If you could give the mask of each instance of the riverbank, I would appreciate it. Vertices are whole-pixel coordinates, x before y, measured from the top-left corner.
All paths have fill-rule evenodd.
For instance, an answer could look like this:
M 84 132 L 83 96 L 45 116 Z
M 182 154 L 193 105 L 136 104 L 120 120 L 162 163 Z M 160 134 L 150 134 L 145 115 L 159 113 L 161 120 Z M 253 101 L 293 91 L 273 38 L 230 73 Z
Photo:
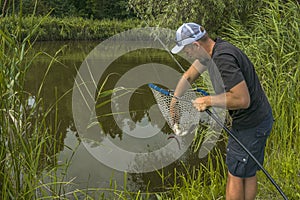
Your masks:
M 128 19 L 122 20 L 112 19 L 98 20 L 86 19 L 79 17 L 72 17 L 60 18 L 47 16 L 39 17 L 22 17 L 21 21 L 19 17 L 13 16 L 9 16 L 11 17 L 0 18 L 0 29 L 7 33 L 21 32 L 17 34 L 24 38 L 31 33 L 29 32 L 35 31 L 31 38 L 41 41 L 48 41 L 71 40 L 102 40 L 124 31 L 141 26 L 141 21 L 136 19 Z M 38 30 L 33 30 L 33 27 L 38 26 Z
M 66 199 L 83 197 L 87 199 L 94 199 L 88 195 L 98 193 L 96 200 L 101 198 L 104 192 L 108 192 L 120 199 L 176 199 L 180 200 L 197 199 L 225 199 L 226 167 L 218 149 L 209 154 L 207 164 L 198 167 L 188 175 L 179 173 L 174 167 L 174 185 L 165 180 L 166 174 L 161 173 L 161 180 L 168 192 L 142 194 L 143 191 L 131 192 L 126 186 L 128 176 L 124 178 L 124 186 L 122 190 L 118 190 L 113 180 L 110 188 L 92 188 L 87 184 L 85 189 L 77 189 L 73 179 L 67 179 L 64 175 L 73 159 L 77 148 L 70 149 L 70 156 L 68 160 L 62 163 L 57 157 L 57 153 L 62 147 L 69 148 L 63 141 L 59 128 L 62 127 L 60 109 L 58 105 L 71 90 L 62 95 L 56 89 L 53 97 L 55 103 L 47 106 L 41 94 L 54 62 L 61 62 L 59 55 L 63 50 L 54 53 L 53 57 L 41 50 L 34 55 L 28 54 L 29 43 L 36 38 L 40 40 L 86 40 L 103 39 L 127 29 L 140 26 L 140 22 L 131 20 L 125 21 L 109 20 L 97 21 L 78 18 L 63 19 L 53 18 L 47 17 L 1 18 L 0 23 L 0 86 L 1 90 L 0 117 L 0 199 Z M 248 28 L 237 22 L 232 22 L 223 36 L 227 40 L 233 43 L 245 51 L 255 65 L 264 89 L 271 103 L 275 120 L 274 127 L 266 148 L 265 167 L 274 179 L 290 199 L 300 199 L 300 189 L 300 128 L 299 123 L 300 103 L 299 99 L 300 93 L 299 81 L 300 76 L 299 59 L 299 5 L 289 1 L 285 4 L 275 3 L 263 9 L 248 22 Z M 50 57 L 45 72 L 40 76 L 41 84 L 34 85 L 38 92 L 33 96 L 24 90 L 25 77 L 32 67 L 32 57 L 43 55 Z M 280 195 L 264 174 L 259 172 L 259 184 L 258 199 L 281 199 Z M 74 190 L 67 193 L 64 188 L 73 186 Z M 219 159 L 212 166 L 211 158 Z M 58 84 L 57 87 L 66 87 L 66 85 Z M 58 79 L 61 74 L 55 74 Z M 59 178 L 58 173 L 64 174 Z M 64 170 L 59 171 L 63 166 Z

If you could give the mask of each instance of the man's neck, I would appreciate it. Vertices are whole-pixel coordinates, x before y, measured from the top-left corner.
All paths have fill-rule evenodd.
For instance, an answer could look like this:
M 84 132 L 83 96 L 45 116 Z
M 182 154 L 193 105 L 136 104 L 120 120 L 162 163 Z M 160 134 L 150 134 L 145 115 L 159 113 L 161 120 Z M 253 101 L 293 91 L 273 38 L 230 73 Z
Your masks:
M 204 43 L 203 41 L 201 45 L 210 56 L 211 58 L 212 56 L 213 50 L 215 43 L 215 41 L 210 38 L 206 41 Z
M 211 39 L 210 38 L 207 42 L 206 47 L 205 46 L 207 53 L 208 51 L 208 54 L 212 57 L 213 50 L 215 43 L 216 42 Z

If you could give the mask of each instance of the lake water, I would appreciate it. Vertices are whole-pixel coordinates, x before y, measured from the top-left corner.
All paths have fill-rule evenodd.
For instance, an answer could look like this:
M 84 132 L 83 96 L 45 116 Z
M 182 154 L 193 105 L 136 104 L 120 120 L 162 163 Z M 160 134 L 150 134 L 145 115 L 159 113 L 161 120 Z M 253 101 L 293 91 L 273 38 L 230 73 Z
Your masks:
M 96 125 L 91 123 L 92 129 L 96 128 L 93 134 L 81 134 L 74 118 L 78 112 L 85 112 L 84 109 L 75 111 L 74 106 L 77 100 L 74 96 L 74 84 L 83 62 L 89 54 L 101 41 L 81 41 L 79 42 L 40 42 L 35 45 L 36 51 L 43 51 L 50 55 L 58 54 L 56 59 L 48 69 L 51 58 L 45 54 L 38 57 L 28 72 L 26 84 L 26 90 L 31 94 L 33 101 L 43 82 L 41 93 L 45 107 L 52 105 L 59 99 L 57 106 L 58 126 L 57 133 L 64 145 L 60 144 L 57 150 L 58 155 L 57 160 L 58 164 L 70 163 L 66 173 L 66 180 L 73 180 L 74 184 L 70 184 L 65 191 L 71 191 L 75 189 L 94 188 L 114 188 L 116 183 L 117 188 L 121 190 L 125 188 L 129 191 L 165 191 L 174 181 L 174 169 L 180 173 L 186 173 L 186 168 L 191 169 L 206 161 L 206 157 L 200 158 L 190 147 L 194 138 L 192 134 L 180 140 L 182 147 L 178 146 L 177 141 L 167 138 L 172 132 L 162 118 L 152 94 L 146 84 L 149 73 L 145 64 L 150 63 L 158 77 L 165 72 L 158 70 L 161 65 L 167 65 L 180 73 L 180 69 L 174 61 L 166 52 L 148 49 L 130 52 L 118 57 L 103 71 L 97 85 L 97 91 L 107 91 L 117 88 L 121 88 L 118 94 L 105 94 L 95 97 L 96 101 L 95 107 Z M 128 89 L 133 81 L 123 80 L 126 75 L 128 79 L 140 80 L 139 87 L 129 90 L 122 89 L 122 80 Z M 145 74 L 140 74 L 131 70 L 137 66 L 144 66 Z M 158 155 L 154 155 L 150 158 L 143 154 L 161 151 L 164 146 L 170 146 Z M 113 145 L 114 149 L 107 150 L 108 145 Z M 187 67 L 188 63 L 181 61 L 182 65 Z M 175 84 L 179 77 L 175 77 L 174 84 Z M 133 151 L 135 156 L 131 157 Z M 115 150 L 119 148 L 123 150 Z M 163 181 L 161 175 L 163 174 Z

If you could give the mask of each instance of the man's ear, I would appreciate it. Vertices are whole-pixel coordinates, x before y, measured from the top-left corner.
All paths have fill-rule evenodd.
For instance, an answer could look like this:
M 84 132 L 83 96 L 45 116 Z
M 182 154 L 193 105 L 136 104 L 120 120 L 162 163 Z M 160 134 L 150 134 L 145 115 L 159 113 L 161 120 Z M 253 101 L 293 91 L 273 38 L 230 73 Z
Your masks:
M 197 41 L 196 41 L 192 43 L 194 45 L 192 46 L 199 47 L 201 46 L 199 42 Z

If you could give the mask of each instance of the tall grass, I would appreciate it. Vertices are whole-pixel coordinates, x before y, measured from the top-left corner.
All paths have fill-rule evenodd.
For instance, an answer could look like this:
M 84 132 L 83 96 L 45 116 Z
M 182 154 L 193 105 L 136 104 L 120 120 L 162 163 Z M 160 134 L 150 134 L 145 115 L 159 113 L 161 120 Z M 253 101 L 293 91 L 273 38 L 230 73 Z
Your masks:
M 35 41 L 35 36 L 41 23 L 33 23 L 26 35 L 23 35 L 23 23 L 22 12 L 19 16 L 14 18 L 16 25 L 14 29 L 10 29 L 5 26 L 0 31 L 0 89 L 1 87 L 0 116 L 0 199 L 34 199 L 50 197 L 57 198 L 64 198 L 63 186 L 70 183 L 57 176 L 58 167 L 56 156 L 62 145 L 61 138 L 57 137 L 58 125 L 57 103 L 47 108 L 43 106 L 43 102 L 40 96 L 40 92 L 43 85 L 41 85 L 38 93 L 34 95 L 24 92 L 24 85 L 26 73 L 34 59 L 42 53 L 39 52 L 34 55 L 28 56 L 29 52 L 32 47 L 32 41 Z M 48 72 L 52 64 L 56 60 L 55 55 L 49 63 Z M 57 97 L 58 100 L 62 97 Z
M 225 199 L 226 178 L 227 170 L 224 160 L 223 152 L 220 149 L 216 148 L 208 155 L 206 162 L 205 162 L 199 166 L 194 166 L 191 168 L 185 167 L 186 172 L 179 172 L 174 169 L 175 176 L 174 185 L 168 188 L 169 189 L 167 192 L 156 194 L 157 199 L 168 200 L 179 200 L 202 199 Z
M 131 199 L 131 196 L 141 196 L 141 194 L 133 194 L 128 191 L 118 191 L 116 186 L 112 183 L 110 188 L 87 188 L 84 190 L 75 189 L 70 191 L 65 189 L 74 185 L 73 180 L 66 180 L 65 176 L 63 171 L 68 169 L 69 162 L 72 158 L 64 163 L 58 163 L 57 154 L 63 147 L 63 138 L 60 138 L 59 128 L 58 102 L 65 96 L 56 96 L 57 101 L 51 105 L 46 107 L 41 95 L 47 75 L 50 70 L 53 63 L 58 62 L 57 57 L 59 50 L 53 57 L 43 52 L 37 52 L 33 54 L 31 50 L 34 43 L 41 34 L 43 27 L 50 18 L 47 16 L 38 18 L 32 17 L 23 18 L 21 12 L 19 15 L 6 18 L 1 18 L 0 41 L 0 89 L 1 87 L 0 116 L 0 199 L 42 199 L 46 198 L 53 199 L 93 199 L 92 195 L 96 193 L 99 199 L 103 199 L 103 191 L 109 191 L 116 196 L 125 196 Z M 27 74 L 33 62 L 40 56 L 48 56 L 51 58 L 47 69 L 41 84 L 36 94 L 27 93 L 24 89 Z M 106 37 L 125 27 L 120 25 L 118 21 L 110 21 L 102 21 L 101 26 L 97 27 L 101 23 L 96 23 L 97 33 L 97 37 Z M 64 28 L 68 28 L 69 21 L 65 22 L 67 25 L 61 27 L 55 23 L 55 19 L 51 18 L 55 28 L 56 26 L 61 28 L 52 32 L 47 31 L 48 34 L 65 33 Z M 71 27 L 66 33 L 76 34 L 76 31 Z M 67 35 L 65 39 L 79 39 L 72 35 Z M 78 23 L 78 19 L 72 19 L 72 24 Z M 85 21 L 81 25 L 93 22 L 91 21 Z M 134 24 L 126 23 L 130 27 Z M 83 29 L 88 32 L 91 30 Z
M 21 16 L 17 19 L 18 24 L 13 32 L 9 32 L 5 29 L 1 30 L 0 35 L 1 43 L 0 47 L 1 55 L 0 65 L 1 99 L 1 123 L 0 127 L 1 131 L 0 139 L 1 143 L 0 150 L 1 165 L 0 176 L 0 182 L 1 186 L 0 190 L 2 199 L 17 198 L 21 199 L 24 198 L 31 199 L 35 194 L 36 190 L 40 184 L 38 179 L 39 173 L 43 165 L 49 160 L 54 160 L 51 156 L 47 158 L 47 149 L 52 141 L 51 134 L 52 130 L 45 126 L 45 118 L 39 116 L 38 105 L 39 102 L 35 102 L 32 106 L 28 104 L 28 100 L 31 96 L 23 91 L 23 87 L 25 79 L 26 70 L 28 69 L 29 63 L 25 62 L 25 57 L 28 52 L 30 33 L 24 40 L 20 40 L 20 36 L 22 19 Z M 34 29 L 37 27 L 31 27 Z
M 43 198 L 58 199 L 79 198 L 93 199 L 86 191 L 95 192 L 105 189 L 89 188 L 85 191 L 77 190 L 66 193 L 64 189 L 66 185 L 72 184 L 72 180 L 66 180 L 62 177 L 58 177 L 58 166 L 56 158 L 56 154 L 61 147 L 61 140 L 57 136 L 58 117 L 56 104 L 49 108 L 45 108 L 39 95 L 33 96 L 23 91 L 25 75 L 33 60 L 39 53 L 35 54 L 32 59 L 27 59 L 28 52 L 40 29 L 42 23 L 46 23 L 47 19 L 37 22 L 34 17 L 30 23 L 26 22 L 26 32 L 22 14 L 18 17 L 13 17 L 14 29 L 4 26 L 0 29 L 0 87 L 1 91 L 0 112 L 0 199 L 39 199 Z M 299 24 L 299 4 L 294 1 L 288 0 L 283 3 L 276 1 L 264 1 L 269 6 L 262 8 L 248 23 L 246 27 L 235 20 L 226 31 L 226 39 L 243 49 L 254 63 L 264 88 L 271 102 L 275 119 L 273 131 L 267 144 L 265 162 L 265 167 L 290 199 L 300 199 L 300 129 L 299 125 L 300 117 L 299 65 L 300 41 Z M 176 176 L 173 185 L 167 186 L 168 192 L 155 194 L 157 199 L 224 199 L 226 179 L 226 168 L 221 150 L 216 149 L 208 155 L 206 163 L 192 169 L 192 173 L 180 173 L 173 169 Z M 280 199 L 280 195 L 269 181 L 263 174 L 259 172 L 259 190 L 258 199 Z M 117 199 L 149 199 L 153 194 L 132 193 L 126 190 L 126 176 L 124 180 L 125 190 L 120 192 L 112 182 L 112 187 L 105 190 L 112 192 Z M 32 98 L 36 99 L 33 104 L 28 103 Z M 100 194 L 98 199 L 105 199 Z M 55 56 L 51 62 L 56 62 Z M 49 124 L 49 117 L 53 119 Z M 185 170 L 190 171 L 187 166 Z
M 300 49 L 300 36 L 299 23 L 300 19 L 299 8 L 299 4 L 294 1 L 286 1 L 285 3 L 278 1 L 264 1 L 268 6 L 264 8 L 249 21 L 250 29 L 246 29 L 236 22 L 229 28 L 226 38 L 241 48 L 248 54 L 255 65 L 263 86 L 272 106 L 275 119 L 274 127 L 267 146 L 265 166 L 270 173 L 286 193 L 290 199 L 299 199 L 300 195 L 300 167 L 300 128 L 299 124 L 300 114 L 300 89 L 299 85 L 300 77 L 300 61 L 299 57 Z M 260 191 L 259 195 L 261 199 L 273 199 L 278 195 L 268 180 L 262 175 L 260 178 Z
M 133 197 L 137 198 L 150 196 L 150 194 L 131 193 L 130 191 L 119 191 L 114 183 L 111 184 L 111 188 L 87 188 L 83 190 L 76 189 L 70 190 L 65 188 L 74 188 L 74 181 L 66 179 L 66 172 L 72 157 L 63 163 L 59 163 L 57 159 L 57 154 L 64 147 L 63 140 L 65 138 L 60 138 L 59 127 L 58 103 L 65 96 L 56 96 L 57 101 L 51 105 L 46 107 L 41 95 L 45 83 L 46 77 L 54 62 L 59 62 L 57 58 L 60 50 L 53 56 L 43 52 L 32 53 L 32 47 L 38 36 L 42 25 L 49 19 L 48 16 L 39 19 L 37 22 L 35 18 L 28 18 L 24 19 L 21 12 L 17 17 L 13 16 L 6 21 L 6 18 L 1 19 L 0 40 L 0 84 L 1 90 L 0 113 L 0 199 L 94 199 L 96 195 L 100 199 L 105 199 L 102 191 L 110 191 L 114 199 L 115 197 L 132 199 Z M 41 56 L 48 56 L 51 58 L 47 69 L 38 90 L 36 94 L 27 93 L 24 89 L 27 74 L 35 59 Z M 13 29 L 9 24 L 1 23 L 9 21 L 14 21 Z
M 21 27 L 20 25 L 21 30 L 20 36 L 24 38 L 30 32 L 31 28 L 34 24 L 40 24 L 38 31 L 34 32 L 34 37 L 38 36 L 38 40 L 43 41 L 71 40 L 102 40 L 112 36 L 123 31 L 138 27 L 140 24 L 140 20 L 128 19 L 122 21 L 114 19 L 108 20 L 109 19 L 97 20 L 86 19 L 78 17 L 70 17 L 60 18 L 47 16 L 41 17 L 34 16 L 32 17 L 23 17 Z M 8 16 L 10 17 L 0 18 L 0 28 L 6 27 L 9 30 L 14 30 L 18 26 L 18 19 L 13 16 Z

